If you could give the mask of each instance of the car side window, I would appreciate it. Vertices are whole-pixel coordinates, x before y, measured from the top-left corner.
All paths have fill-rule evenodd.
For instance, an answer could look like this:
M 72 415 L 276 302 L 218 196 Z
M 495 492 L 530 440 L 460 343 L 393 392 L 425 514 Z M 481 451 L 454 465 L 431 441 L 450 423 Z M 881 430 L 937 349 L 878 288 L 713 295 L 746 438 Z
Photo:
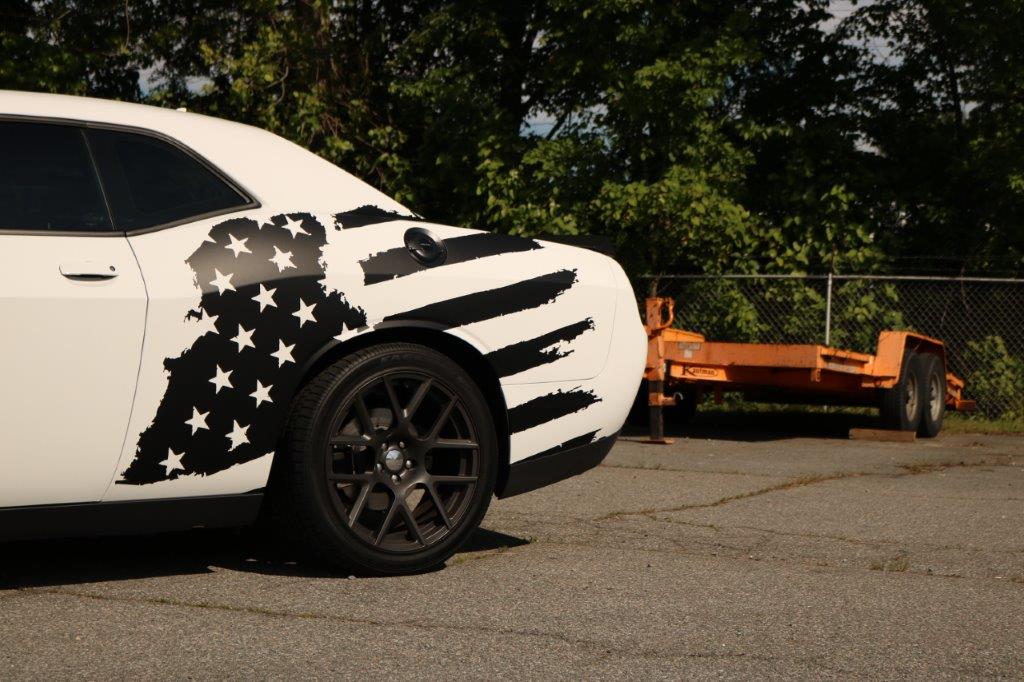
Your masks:
M 26 122 L 0 121 L 0 229 L 39 231 L 66 231 L 87 232 L 110 231 L 112 227 L 82 130 L 74 126 Z
M 145 135 L 120 131 L 91 128 L 86 132 L 102 178 L 117 230 L 136 230 L 244 207 L 250 201 L 194 157 L 170 143 Z

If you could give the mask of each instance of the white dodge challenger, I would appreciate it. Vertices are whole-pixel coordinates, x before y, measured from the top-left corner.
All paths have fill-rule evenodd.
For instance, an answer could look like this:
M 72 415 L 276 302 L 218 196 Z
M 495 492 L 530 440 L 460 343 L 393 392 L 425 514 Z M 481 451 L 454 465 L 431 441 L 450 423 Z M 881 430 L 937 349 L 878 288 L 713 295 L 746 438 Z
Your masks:
M 337 565 L 366 572 L 406 574 L 445 561 L 482 521 L 492 495 L 515 495 L 585 471 L 602 461 L 622 425 L 642 375 L 646 341 L 631 288 L 619 264 L 601 254 L 560 244 L 433 224 L 312 153 L 257 128 L 180 111 L 84 98 L 0 91 L 0 415 L 0 539 L 85 535 L 249 524 L 262 512 L 307 550 Z

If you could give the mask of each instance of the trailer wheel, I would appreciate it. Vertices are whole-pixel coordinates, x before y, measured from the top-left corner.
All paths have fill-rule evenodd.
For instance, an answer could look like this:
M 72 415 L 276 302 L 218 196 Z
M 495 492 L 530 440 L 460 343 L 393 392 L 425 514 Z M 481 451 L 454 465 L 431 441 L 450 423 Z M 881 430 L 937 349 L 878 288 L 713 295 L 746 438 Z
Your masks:
M 915 369 L 918 375 L 922 398 L 922 415 L 918 430 L 918 435 L 930 438 L 937 436 L 941 429 L 945 411 L 946 383 L 943 363 L 937 355 L 930 353 L 923 353 L 915 357 Z
M 906 431 L 917 431 L 921 422 L 924 399 L 921 376 L 917 368 L 917 354 L 910 350 L 904 352 L 899 381 L 892 388 L 883 390 L 880 407 L 880 415 L 884 428 Z

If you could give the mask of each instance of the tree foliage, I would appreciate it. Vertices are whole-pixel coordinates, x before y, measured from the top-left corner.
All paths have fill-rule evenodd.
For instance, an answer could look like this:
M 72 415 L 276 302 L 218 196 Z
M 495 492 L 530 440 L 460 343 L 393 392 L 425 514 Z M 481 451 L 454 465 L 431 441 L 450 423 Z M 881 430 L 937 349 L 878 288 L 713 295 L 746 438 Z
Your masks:
M 828 0 L 530 0 L 496 3 L 479 0 L 95 0 L 15 0 L 0 5 L 0 87 L 80 94 L 179 106 L 268 128 L 343 166 L 431 219 L 522 234 L 597 234 L 612 238 L 630 272 L 851 272 L 914 267 L 966 271 L 1020 270 L 1024 254 L 1024 21 L 1018 0 L 875 0 L 836 24 Z

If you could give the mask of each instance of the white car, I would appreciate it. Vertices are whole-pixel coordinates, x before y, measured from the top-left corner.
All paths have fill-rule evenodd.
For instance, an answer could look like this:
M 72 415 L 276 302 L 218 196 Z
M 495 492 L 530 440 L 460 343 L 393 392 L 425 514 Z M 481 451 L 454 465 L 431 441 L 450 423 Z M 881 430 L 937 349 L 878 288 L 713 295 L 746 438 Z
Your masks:
M 363 572 L 406 573 L 441 563 L 477 528 L 493 495 L 512 496 L 574 475 L 598 464 L 609 451 L 637 390 L 645 362 L 646 340 L 631 287 L 616 261 L 589 250 L 431 223 L 314 154 L 264 130 L 181 111 L 85 98 L 0 91 L 0 415 L 0 538 L 155 531 L 252 523 L 261 510 L 303 547 L 338 565 Z

